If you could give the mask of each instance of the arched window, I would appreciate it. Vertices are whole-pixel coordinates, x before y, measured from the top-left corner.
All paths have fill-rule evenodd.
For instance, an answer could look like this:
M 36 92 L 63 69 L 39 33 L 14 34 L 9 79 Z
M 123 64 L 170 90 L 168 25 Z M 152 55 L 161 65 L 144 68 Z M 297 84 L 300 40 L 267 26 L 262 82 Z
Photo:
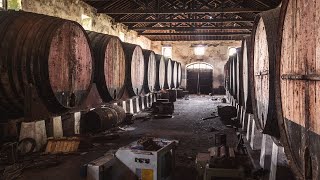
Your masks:
M 195 62 L 197 63 L 192 63 L 187 65 L 187 69 L 213 69 L 213 66 L 210 64 L 203 62 Z

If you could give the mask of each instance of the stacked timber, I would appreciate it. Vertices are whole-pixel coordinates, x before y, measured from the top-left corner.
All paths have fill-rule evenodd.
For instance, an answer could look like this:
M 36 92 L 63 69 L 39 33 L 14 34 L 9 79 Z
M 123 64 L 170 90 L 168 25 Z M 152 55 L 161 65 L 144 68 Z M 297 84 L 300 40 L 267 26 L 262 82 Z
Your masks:
M 125 83 L 127 94 L 129 97 L 138 96 L 142 94 L 143 92 L 143 86 L 145 73 L 144 72 L 145 68 L 144 67 L 144 57 L 141 46 L 136 45 L 127 43 L 123 43 L 124 53 L 125 51 L 126 69 L 126 74 L 125 72 L 126 79 Z
M 144 78 L 144 93 L 146 93 L 153 92 L 155 89 L 157 75 L 156 74 L 156 59 L 155 54 L 153 51 L 147 50 L 143 50 L 144 58 L 144 68 L 145 73 Z
M 122 96 L 124 92 L 125 74 L 126 70 L 125 69 L 125 57 L 121 42 L 119 38 L 114 36 L 93 32 L 88 31 L 88 35 L 92 46 L 95 62 L 94 82 L 97 84 L 97 88 L 101 98 L 106 102 L 114 100 L 119 100 Z
M 281 142 L 290 161 L 291 165 L 300 179 L 320 179 L 319 167 L 320 157 L 320 113 L 319 109 L 320 105 L 320 100 L 319 96 L 320 88 L 320 65 L 319 51 L 320 45 L 319 41 L 320 37 L 319 31 L 320 17 L 319 11 L 320 5 L 319 1 L 311 0 L 312 1 L 294 0 L 284 0 L 282 3 L 279 26 L 279 46 L 277 55 L 275 80 L 276 82 L 276 101 L 281 138 Z
M 275 76 L 275 70 L 276 52 L 278 45 L 277 35 L 278 31 L 278 21 L 280 9 L 278 8 L 267 11 L 258 14 L 255 20 L 253 31 L 252 40 L 252 61 L 251 68 L 252 66 L 252 71 L 251 77 L 253 78 L 253 82 L 251 91 L 252 95 L 252 101 L 255 123 L 258 129 L 264 133 L 264 134 L 268 134 L 274 137 L 279 138 L 279 129 L 277 120 L 276 116 L 275 99 L 275 90 L 274 86 Z
M 158 91 L 162 89 L 164 89 L 166 75 L 165 72 L 166 74 L 165 62 L 164 57 L 161 55 L 156 54 L 156 67 L 157 65 L 156 72 L 157 77 L 156 80 L 156 90 L 158 90 Z
M 71 21 L 53 17 L 26 12 L 0 11 L 0 36 L 1 42 L 0 49 L 1 53 L 0 62 L 0 107 L 1 119 L 17 118 L 25 116 L 24 111 L 31 106 L 33 95 L 29 92 L 35 92 L 48 111 L 52 113 L 61 113 L 79 107 L 87 96 L 93 80 L 93 60 L 90 46 L 86 32 L 78 23 Z

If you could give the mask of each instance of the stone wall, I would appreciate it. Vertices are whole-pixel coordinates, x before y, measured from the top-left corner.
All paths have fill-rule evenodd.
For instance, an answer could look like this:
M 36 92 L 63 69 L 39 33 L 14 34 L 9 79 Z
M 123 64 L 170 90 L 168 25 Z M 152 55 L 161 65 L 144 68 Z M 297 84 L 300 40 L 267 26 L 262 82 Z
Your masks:
M 115 23 L 113 19 L 107 15 L 103 14 L 96 13 L 96 9 L 87 4 L 80 0 L 22 0 L 21 5 L 22 3 L 22 10 L 26 11 L 31 12 L 53 16 L 75 21 L 81 24 L 82 20 L 82 16 L 83 14 L 92 18 L 92 31 L 94 31 L 112 35 L 120 37 L 120 33 L 124 33 L 124 41 L 126 42 L 140 45 L 144 49 L 151 49 L 151 41 L 147 38 L 142 36 L 138 36 L 137 32 L 130 30 L 124 25 L 120 23 Z
M 205 62 L 211 64 L 213 67 L 213 88 L 217 88 L 224 85 L 224 65 L 228 59 L 228 53 L 229 47 L 241 47 L 241 41 L 153 41 L 152 44 L 151 49 L 155 51 L 157 54 L 161 54 L 162 45 L 172 45 L 172 59 L 182 63 L 182 87 L 186 87 L 186 71 L 185 67 L 189 64 L 195 62 Z M 194 48 L 191 46 L 197 44 L 202 44 L 207 45 L 205 53 L 203 56 L 198 56 L 194 55 Z

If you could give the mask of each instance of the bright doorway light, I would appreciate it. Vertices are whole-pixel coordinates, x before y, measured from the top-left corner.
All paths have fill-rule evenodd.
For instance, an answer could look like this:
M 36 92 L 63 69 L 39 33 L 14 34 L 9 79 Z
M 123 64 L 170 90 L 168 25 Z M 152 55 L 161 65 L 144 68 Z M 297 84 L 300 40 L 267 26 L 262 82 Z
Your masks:
M 194 54 L 198 56 L 201 56 L 205 54 L 205 46 L 195 46 L 194 49 Z
M 236 48 L 232 47 L 230 48 L 229 49 L 229 56 L 231 56 L 235 55 L 237 51 Z
M 163 46 L 162 49 L 162 54 L 163 56 L 168 58 L 172 58 L 172 47 L 170 46 Z

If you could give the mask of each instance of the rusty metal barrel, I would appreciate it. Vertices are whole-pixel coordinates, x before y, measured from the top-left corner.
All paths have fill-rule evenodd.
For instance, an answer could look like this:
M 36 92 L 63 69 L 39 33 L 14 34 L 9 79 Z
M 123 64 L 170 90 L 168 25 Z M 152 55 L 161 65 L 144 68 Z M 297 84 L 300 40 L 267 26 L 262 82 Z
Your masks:
M 164 59 L 165 61 L 165 74 L 164 89 L 170 89 L 172 86 L 172 61 L 170 58 L 166 58 Z
M 274 37 L 277 37 L 278 25 L 278 20 L 280 11 L 279 7 L 265 12 L 259 13 L 255 20 L 253 31 L 252 44 L 252 60 L 254 62 L 250 65 L 253 69 L 251 77 L 253 82 L 252 89 L 252 102 L 254 115 L 257 128 L 263 132 L 264 134 L 268 134 L 274 137 L 279 138 L 279 129 L 276 117 L 275 98 L 275 90 L 274 86 L 275 74 L 275 65 L 277 45 L 277 39 Z
M 243 102 L 242 100 L 242 105 L 247 113 L 253 113 L 252 106 L 251 93 L 251 89 L 252 83 L 251 79 L 249 79 L 250 70 L 252 70 L 251 65 L 252 61 L 251 63 L 251 38 L 249 35 L 242 40 L 242 47 L 241 45 L 242 51 L 242 96 Z
M 138 95 L 140 95 L 143 93 L 144 73 L 144 56 L 141 47 L 137 45 L 128 43 L 123 43 L 124 53 L 125 51 L 126 69 L 126 79 L 125 84 L 127 92 L 129 96 L 130 97 Z
M 276 64 L 276 104 L 281 137 L 281 142 L 291 163 L 291 167 L 295 170 L 297 176 L 302 179 L 320 179 L 319 165 L 320 159 L 320 100 L 319 96 L 320 88 L 320 65 L 319 50 L 320 46 L 319 21 L 320 17 L 319 12 L 319 1 L 306 1 L 300 0 L 292 1 L 284 0 L 282 3 L 279 25 L 279 45 Z
M 156 54 L 156 72 L 157 70 L 156 75 L 157 75 L 156 82 L 156 90 L 158 90 L 158 91 L 164 88 L 165 80 L 165 61 L 163 56 L 158 54 Z
M 87 31 L 93 51 L 95 63 L 94 82 L 96 83 L 97 87 L 99 93 L 101 98 L 106 102 L 113 100 L 119 100 L 122 96 L 124 92 L 125 74 L 125 57 L 121 42 L 119 38 L 114 36 L 93 32 Z
M 144 93 L 147 93 L 152 92 L 155 90 L 156 78 L 157 78 L 156 71 L 156 59 L 155 54 L 153 51 L 147 50 L 143 50 L 144 58 L 145 75 L 144 78 Z
M 177 71 L 177 87 L 178 89 L 181 85 L 182 81 L 182 70 L 181 63 L 178 62 Z
M 172 88 L 177 88 L 178 86 L 178 65 L 176 61 L 172 61 L 173 66 L 171 67 L 173 67 L 172 76 Z
M 30 89 L 34 89 L 41 100 L 48 110 L 52 113 L 61 113 L 78 107 L 87 96 L 93 80 L 93 63 L 90 45 L 85 30 L 76 22 L 48 16 L 25 12 L 0 11 L 0 38 L 1 42 L 0 49 L 1 53 L 0 60 L 0 105 L 1 119 L 23 117 L 26 106 L 25 99 L 32 96 L 27 93 Z

